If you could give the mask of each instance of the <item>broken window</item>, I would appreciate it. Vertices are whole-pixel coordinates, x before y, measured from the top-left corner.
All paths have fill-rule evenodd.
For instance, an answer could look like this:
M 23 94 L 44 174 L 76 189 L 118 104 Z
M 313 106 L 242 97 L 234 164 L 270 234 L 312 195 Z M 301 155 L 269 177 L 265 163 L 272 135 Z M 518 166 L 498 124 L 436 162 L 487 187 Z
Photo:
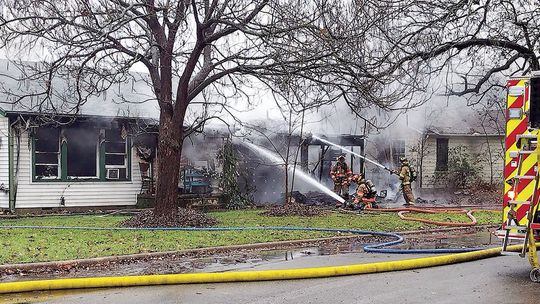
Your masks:
M 58 128 L 45 127 L 36 129 L 34 140 L 34 159 L 35 157 L 34 167 L 35 179 L 56 179 L 60 177 L 59 167 L 60 157 L 60 150 L 59 137 L 60 131 Z
M 72 181 L 76 179 L 80 181 L 88 180 L 93 181 L 98 180 L 125 181 L 130 179 L 130 163 L 129 138 L 125 128 L 101 129 L 86 123 L 64 127 L 40 127 L 34 132 L 33 149 L 33 180 L 54 179 L 65 181 Z
M 98 130 L 96 129 L 85 127 L 71 127 L 64 130 L 64 134 L 67 145 L 67 176 L 76 178 L 93 177 L 97 177 L 97 171 L 98 161 L 97 154 Z
M 105 158 L 106 178 L 112 180 L 116 179 L 121 180 L 126 180 L 128 177 L 128 173 L 127 169 L 128 165 L 127 158 L 127 145 L 126 141 L 127 135 L 122 133 L 124 131 L 117 129 L 109 129 L 105 131 Z
M 438 171 L 447 171 L 448 169 L 448 138 L 437 138 L 436 141 L 436 166 L 435 170 Z

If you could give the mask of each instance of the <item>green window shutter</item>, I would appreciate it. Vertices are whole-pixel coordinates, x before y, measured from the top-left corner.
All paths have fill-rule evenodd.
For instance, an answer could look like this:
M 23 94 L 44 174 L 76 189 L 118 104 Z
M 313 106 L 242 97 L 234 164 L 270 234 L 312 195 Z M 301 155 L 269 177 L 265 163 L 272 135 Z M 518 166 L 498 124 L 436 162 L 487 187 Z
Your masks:
M 100 138 L 99 147 L 99 177 L 100 181 L 106 181 L 106 172 L 105 157 L 106 153 L 105 146 L 105 142 L 104 138 L 102 141 Z M 105 130 L 102 131 L 105 132 Z
M 61 142 L 61 180 L 66 181 L 67 179 L 67 152 L 68 154 L 67 147 L 67 142 L 63 140 Z
M 127 151 L 127 180 L 130 181 L 132 180 L 132 159 L 131 157 L 132 153 L 131 136 L 128 136 L 126 139 Z

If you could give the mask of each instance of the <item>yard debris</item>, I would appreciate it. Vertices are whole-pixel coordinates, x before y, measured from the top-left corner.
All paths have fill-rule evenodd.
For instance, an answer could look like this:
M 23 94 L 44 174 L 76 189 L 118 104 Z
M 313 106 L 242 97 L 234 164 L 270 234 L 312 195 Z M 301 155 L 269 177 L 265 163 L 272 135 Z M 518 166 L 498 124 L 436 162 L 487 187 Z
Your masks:
M 145 228 L 162 227 L 207 227 L 217 225 L 218 221 L 202 212 L 194 209 L 178 208 L 178 216 L 175 218 L 171 218 L 155 217 L 152 209 L 142 211 L 136 215 L 120 223 L 120 226 L 127 227 Z
M 294 200 L 297 203 L 309 205 L 322 206 L 335 206 L 336 200 L 330 196 L 324 193 L 316 191 L 310 191 L 304 194 L 298 191 L 292 191 L 291 196 Z M 284 197 L 283 193 L 281 197 Z
M 262 212 L 263 215 L 272 216 L 320 216 L 327 215 L 329 211 L 318 207 L 305 205 L 298 203 L 291 203 L 272 207 L 266 211 Z
M 459 195 L 455 195 L 451 200 L 450 204 L 455 205 L 465 205 L 467 204 L 483 206 L 500 206 L 500 199 L 502 196 L 502 188 L 497 186 L 489 185 L 476 185 L 465 191 L 464 191 Z M 468 195 L 468 193 L 474 193 L 474 195 Z

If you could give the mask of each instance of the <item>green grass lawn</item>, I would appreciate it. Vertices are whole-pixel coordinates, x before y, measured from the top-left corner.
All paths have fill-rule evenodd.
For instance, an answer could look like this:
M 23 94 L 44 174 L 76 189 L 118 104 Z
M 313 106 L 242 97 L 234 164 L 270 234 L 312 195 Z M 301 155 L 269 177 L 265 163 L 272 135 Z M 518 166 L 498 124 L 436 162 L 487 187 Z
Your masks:
M 274 241 L 325 237 L 337 235 L 333 233 L 293 231 L 237 231 L 231 232 L 145 231 L 93 231 L 29 229 L 16 228 L 12 229 L 0 229 L 0 264 L 61 260 L 150 252 L 166 251 L 218 246 L 267 242 Z M 268 217 L 259 215 L 260 211 L 240 211 L 214 212 L 210 214 L 221 222 L 218 226 L 229 227 L 283 226 L 300 227 L 347 228 L 381 231 L 400 231 L 421 229 L 431 226 L 420 223 L 400 220 L 395 213 L 367 213 L 362 215 L 333 213 L 323 217 Z M 89 216 L 53 216 L 32 218 L 4 219 L 0 220 L 0 225 L 72 226 L 113 227 L 126 218 L 125 216 Z M 479 224 L 500 223 L 500 213 L 476 212 Z M 439 220 L 468 221 L 465 215 L 415 215 Z

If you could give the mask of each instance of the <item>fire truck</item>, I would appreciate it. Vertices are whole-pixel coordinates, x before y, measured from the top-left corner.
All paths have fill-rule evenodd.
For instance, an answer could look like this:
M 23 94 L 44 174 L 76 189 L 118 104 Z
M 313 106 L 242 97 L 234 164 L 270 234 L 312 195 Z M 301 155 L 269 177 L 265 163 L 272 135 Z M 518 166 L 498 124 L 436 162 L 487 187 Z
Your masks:
M 504 177 L 503 220 L 501 230 L 497 231 L 498 236 L 503 239 L 502 254 L 516 254 L 508 251 L 508 245 L 512 242 L 519 242 L 524 246 L 518 254 L 523 258 L 527 257 L 532 267 L 529 278 L 536 282 L 540 282 L 540 271 L 535 242 L 540 240 L 540 221 L 538 209 L 540 198 L 539 172 L 538 167 L 540 156 L 538 145 L 540 137 L 540 73 L 529 77 L 510 78 L 507 82 L 505 153 Z

